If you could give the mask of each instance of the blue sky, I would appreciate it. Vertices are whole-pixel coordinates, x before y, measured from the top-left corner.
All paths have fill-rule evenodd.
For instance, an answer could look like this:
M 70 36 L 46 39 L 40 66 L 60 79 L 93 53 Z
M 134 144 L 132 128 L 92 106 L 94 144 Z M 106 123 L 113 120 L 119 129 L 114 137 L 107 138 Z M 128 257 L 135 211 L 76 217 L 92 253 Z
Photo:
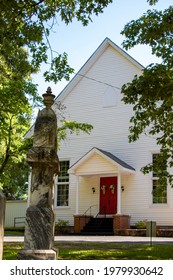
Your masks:
M 146 0 L 114 0 L 112 4 L 105 8 L 104 13 L 97 16 L 92 17 L 93 21 L 87 27 L 83 27 L 81 23 L 76 21 L 68 25 L 66 25 L 60 21 L 59 21 L 57 26 L 54 27 L 54 32 L 51 33 L 50 41 L 52 49 L 60 53 L 66 52 L 68 55 L 68 59 L 70 66 L 74 68 L 76 73 L 106 37 L 108 37 L 120 47 L 124 38 L 120 33 L 126 23 L 134 19 L 137 19 L 149 9 L 155 9 L 162 10 L 172 5 L 173 0 L 161 0 L 154 6 L 149 6 Z M 138 46 L 127 52 L 145 67 L 152 62 L 156 62 L 159 60 L 153 56 L 149 47 L 145 46 Z M 38 83 L 38 91 L 41 96 L 46 90 L 48 86 L 51 86 L 53 93 L 57 96 L 67 83 L 66 81 L 59 82 L 58 84 L 49 83 L 45 83 L 44 79 L 42 76 L 43 71 L 47 70 L 49 66 L 43 65 L 41 69 L 41 72 L 34 77 L 34 82 Z

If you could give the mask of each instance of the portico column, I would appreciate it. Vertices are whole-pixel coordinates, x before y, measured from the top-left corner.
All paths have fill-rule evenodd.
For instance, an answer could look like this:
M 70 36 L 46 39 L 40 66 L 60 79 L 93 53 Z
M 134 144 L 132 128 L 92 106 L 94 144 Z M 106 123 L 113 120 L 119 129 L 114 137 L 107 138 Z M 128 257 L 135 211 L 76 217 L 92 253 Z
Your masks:
M 117 214 L 121 214 L 121 176 L 122 175 L 118 174 L 118 181 L 117 196 Z
M 79 177 L 77 174 L 76 179 L 76 211 L 75 215 L 78 215 L 79 213 Z

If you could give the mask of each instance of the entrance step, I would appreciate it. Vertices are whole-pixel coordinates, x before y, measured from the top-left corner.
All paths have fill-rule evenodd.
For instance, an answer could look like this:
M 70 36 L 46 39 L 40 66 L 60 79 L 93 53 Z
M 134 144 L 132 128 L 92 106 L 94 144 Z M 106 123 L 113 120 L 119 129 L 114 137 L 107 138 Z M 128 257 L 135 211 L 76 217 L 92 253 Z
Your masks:
M 113 235 L 113 218 L 92 218 L 85 226 L 81 231 L 81 233 L 79 234 L 86 235 Z

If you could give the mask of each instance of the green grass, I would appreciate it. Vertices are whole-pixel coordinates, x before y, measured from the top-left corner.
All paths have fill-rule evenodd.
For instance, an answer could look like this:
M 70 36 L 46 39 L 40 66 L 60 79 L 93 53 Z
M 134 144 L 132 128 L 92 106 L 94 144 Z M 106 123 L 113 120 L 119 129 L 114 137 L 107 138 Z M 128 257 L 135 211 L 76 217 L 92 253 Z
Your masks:
M 24 227 L 16 227 L 18 228 L 11 227 L 7 227 L 9 228 L 5 228 L 4 233 L 5 236 L 23 236 L 24 234 Z
M 16 260 L 17 258 L 17 253 L 20 252 L 18 251 L 22 249 L 23 245 L 22 241 L 21 243 L 10 243 L 4 242 L 3 253 L 3 259 L 6 260 Z
M 107 243 L 89 243 L 85 242 L 81 243 L 75 242 L 71 243 L 67 242 L 56 242 L 54 245 L 55 248 L 59 250 L 58 259 L 63 260 L 123 260 L 173 260 L 173 244 L 167 245 L 154 245 L 152 246 L 144 244 L 129 244 Z M 14 260 L 17 258 L 17 254 L 23 247 L 23 243 L 4 243 L 4 255 L 3 260 Z

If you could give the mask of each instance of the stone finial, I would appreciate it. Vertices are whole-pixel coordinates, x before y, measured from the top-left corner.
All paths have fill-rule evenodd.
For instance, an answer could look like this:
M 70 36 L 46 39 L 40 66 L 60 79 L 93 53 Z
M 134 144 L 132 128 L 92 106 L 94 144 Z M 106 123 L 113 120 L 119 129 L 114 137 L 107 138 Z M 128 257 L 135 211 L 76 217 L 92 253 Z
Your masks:
M 55 95 L 52 94 L 52 91 L 50 87 L 48 87 L 46 93 L 45 93 L 42 95 L 44 99 L 44 103 L 47 109 L 48 109 L 53 105 L 54 101 Z

